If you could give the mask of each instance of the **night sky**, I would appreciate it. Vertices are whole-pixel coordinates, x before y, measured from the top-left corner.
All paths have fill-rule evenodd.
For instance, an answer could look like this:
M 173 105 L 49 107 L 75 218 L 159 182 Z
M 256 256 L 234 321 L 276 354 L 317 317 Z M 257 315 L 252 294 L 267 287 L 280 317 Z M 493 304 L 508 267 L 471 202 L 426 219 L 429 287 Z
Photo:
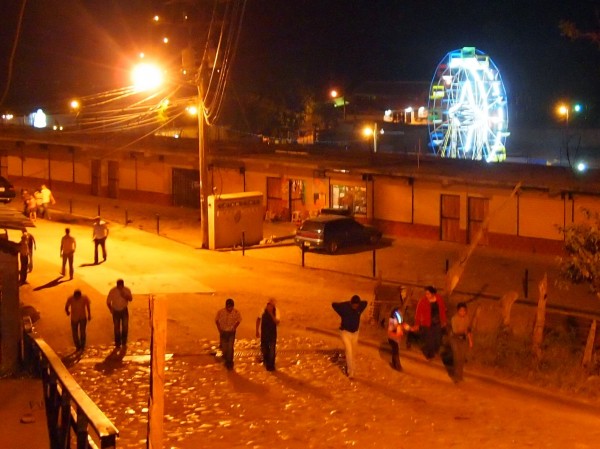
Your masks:
M 279 95 L 286 90 L 308 88 L 319 94 L 336 85 L 351 90 L 366 81 L 430 81 L 437 64 L 448 51 L 467 46 L 474 46 L 488 53 L 500 70 L 510 98 L 531 98 L 547 102 L 561 97 L 599 103 L 600 48 L 584 41 L 572 42 L 561 36 L 558 24 L 561 19 L 573 20 L 583 28 L 598 29 L 600 25 L 595 15 L 600 2 L 588 0 L 489 0 L 485 1 L 437 0 L 248 0 L 238 52 L 231 75 L 231 88 L 237 91 Z M 128 70 L 137 53 L 149 47 L 151 33 L 152 2 L 140 0 L 31 0 L 26 4 L 22 33 L 18 44 L 10 92 L 2 107 L 59 104 L 68 96 L 90 94 L 128 84 Z M 20 1 L 3 2 L 4 13 L 0 19 L 0 79 L 2 92 L 6 83 L 10 51 L 18 20 Z M 199 9 L 210 11 L 213 1 L 198 1 Z

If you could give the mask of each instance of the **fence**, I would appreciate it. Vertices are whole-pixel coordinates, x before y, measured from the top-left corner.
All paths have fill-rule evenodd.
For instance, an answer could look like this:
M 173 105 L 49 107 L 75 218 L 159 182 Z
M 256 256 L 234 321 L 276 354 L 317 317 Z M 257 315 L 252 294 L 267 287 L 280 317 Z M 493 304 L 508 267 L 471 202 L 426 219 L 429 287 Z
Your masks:
M 116 449 L 116 441 L 119 431 L 82 389 L 69 372 L 53 349 L 43 339 L 31 334 L 25 334 L 25 347 L 28 352 L 28 361 L 32 362 L 34 371 L 41 376 L 43 383 L 43 391 L 51 449 L 75 447 L 79 449 Z M 71 445 L 74 440 L 76 445 Z

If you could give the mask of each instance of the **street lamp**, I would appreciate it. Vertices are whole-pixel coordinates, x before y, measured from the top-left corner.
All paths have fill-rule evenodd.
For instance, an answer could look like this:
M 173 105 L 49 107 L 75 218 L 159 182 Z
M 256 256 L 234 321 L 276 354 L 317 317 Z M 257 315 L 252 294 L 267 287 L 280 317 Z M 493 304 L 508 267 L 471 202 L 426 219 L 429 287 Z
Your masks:
M 557 106 L 556 111 L 559 117 L 564 117 L 565 122 L 564 143 L 565 150 L 568 163 L 571 165 L 569 150 L 569 142 L 570 138 L 569 133 L 569 124 L 571 112 L 579 113 L 583 109 L 582 105 L 577 103 L 572 105 L 562 103 Z M 562 164 L 562 144 L 561 146 L 559 156 L 559 164 Z
M 363 135 L 366 137 L 373 137 L 373 152 L 376 153 L 377 151 L 377 145 L 378 135 L 383 135 L 385 130 L 381 129 L 378 131 L 377 123 L 375 122 L 372 128 L 368 126 L 363 129 Z
M 343 108 L 343 119 L 345 122 L 346 118 L 346 103 L 345 96 L 340 94 L 336 89 L 332 89 L 330 92 L 330 96 L 334 101 L 334 107 L 338 107 L 341 105 Z
M 139 92 L 156 89 L 158 87 L 163 83 L 163 71 L 157 66 L 150 63 L 140 63 L 134 67 L 132 74 L 132 78 L 134 89 Z

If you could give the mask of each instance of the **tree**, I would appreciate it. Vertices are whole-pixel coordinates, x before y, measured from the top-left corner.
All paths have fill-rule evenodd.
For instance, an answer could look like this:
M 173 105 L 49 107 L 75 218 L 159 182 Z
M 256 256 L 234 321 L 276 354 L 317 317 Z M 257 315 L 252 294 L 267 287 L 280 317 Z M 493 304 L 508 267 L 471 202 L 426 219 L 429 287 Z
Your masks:
M 581 209 L 586 221 L 559 228 L 564 235 L 566 256 L 561 258 L 560 275 L 558 281 L 559 285 L 568 286 L 569 283 L 574 284 L 587 284 L 592 292 L 600 298 L 600 214 L 591 211 L 587 209 Z

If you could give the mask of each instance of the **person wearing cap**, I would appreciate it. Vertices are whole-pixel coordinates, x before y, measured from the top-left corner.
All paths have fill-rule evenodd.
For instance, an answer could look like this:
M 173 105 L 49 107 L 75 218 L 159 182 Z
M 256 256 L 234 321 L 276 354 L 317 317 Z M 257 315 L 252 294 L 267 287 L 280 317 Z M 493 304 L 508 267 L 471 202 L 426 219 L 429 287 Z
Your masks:
M 442 329 L 447 326 L 446 307 L 442 298 L 433 286 L 427 286 L 423 297 L 418 301 L 415 314 L 415 322 L 413 326 L 407 329 L 413 332 L 420 331 L 423 341 L 423 352 L 427 360 L 432 360 L 439 351 L 442 340 Z
M 367 301 L 362 301 L 358 295 L 353 295 L 350 301 L 338 302 L 333 302 L 332 307 L 341 318 L 340 329 L 340 335 L 345 348 L 346 364 L 346 374 L 351 379 L 355 376 L 355 368 L 354 357 L 357 351 L 360 320 L 361 315 L 367 307 Z
M 226 368 L 229 370 L 233 369 L 234 346 L 236 330 L 242 319 L 240 312 L 234 308 L 234 299 L 228 298 L 225 303 L 225 308 L 218 311 L 215 318 L 215 323 L 219 333 L 220 339 L 220 348 L 223 354 Z
M 277 334 L 277 327 L 280 321 L 279 309 L 276 305 L 275 299 L 271 298 L 263 309 L 260 310 L 256 322 L 256 337 L 261 339 L 261 350 L 263 361 L 267 371 L 274 371 L 275 369 L 276 346 Z
M 118 279 L 115 286 L 109 292 L 107 296 L 107 306 L 112 314 L 113 322 L 115 345 L 118 349 L 122 345 L 127 347 L 128 331 L 128 324 L 129 320 L 128 305 L 133 299 L 132 294 L 130 289 L 124 285 L 124 279 Z
M 91 320 L 90 301 L 86 295 L 82 295 L 81 291 L 78 288 L 67 300 L 65 307 L 66 316 L 70 315 L 71 321 L 72 337 L 77 351 L 82 351 L 85 349 L 86 341 L 86 330 L 87 322 Z
M 106 222 L 102 220 L 100 216 L 96 216 L 94 219 L 93 233 L 94 249 L 94 264 L 97 265 L 98 263 L 98 247 L 100 246 L 102 250 L 103 260 L 105 262 L 107 258 L 106 245 L 106 240 L 109 234 L 109 230 Z

